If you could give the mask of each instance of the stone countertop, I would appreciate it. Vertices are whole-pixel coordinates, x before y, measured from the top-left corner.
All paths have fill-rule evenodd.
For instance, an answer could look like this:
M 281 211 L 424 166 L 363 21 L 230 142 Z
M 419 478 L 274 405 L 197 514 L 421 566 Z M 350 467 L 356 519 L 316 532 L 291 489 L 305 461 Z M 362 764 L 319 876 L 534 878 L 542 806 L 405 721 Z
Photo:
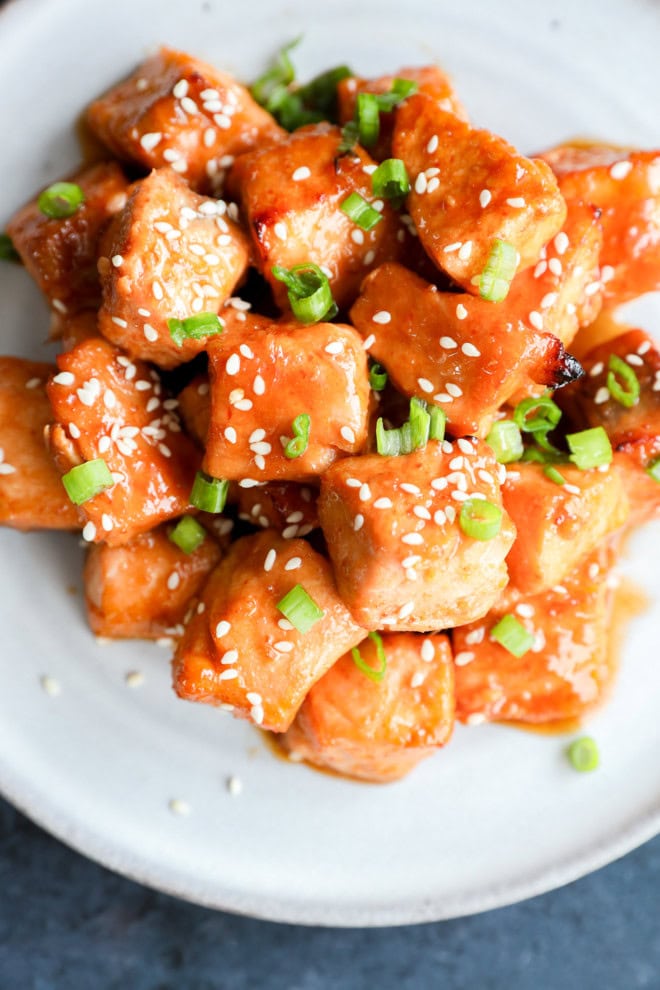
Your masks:
M 0 800 L 0 990 L 319 990 L 425 990 L 436 987 L 455 990 L 659 990 L 660 981 L 660 836 L 612 865 L 562 889 L 507 908 L 452 921 L 390 929 L 326 929 L 268 923 L 201 908 L 151 890 L 116 875 L 73 852 Z

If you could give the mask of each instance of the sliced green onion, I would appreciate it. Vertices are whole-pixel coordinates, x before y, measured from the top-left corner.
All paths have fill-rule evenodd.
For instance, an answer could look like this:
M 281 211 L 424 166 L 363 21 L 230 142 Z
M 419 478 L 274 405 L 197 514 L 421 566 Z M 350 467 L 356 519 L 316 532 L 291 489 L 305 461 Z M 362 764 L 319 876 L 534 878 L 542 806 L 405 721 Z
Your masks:
M 519 658 L 529 651 L 534 642 L 534 637 L 512 614 L 506 614 L 491 630 L 490 636 L 511 654 Z
M 429 439 L 444 440 L 446 417 L 442 409 L 430 405 L 423 399 L 413 397 L 410 402 L 409 419 L 401 427 L 394 429 L 386 429 L 382 418 L 378 419 L 376 425 L 376 441 L 378 453 L 384 456 L 397 456 L 411 453 L 426 446 Z
M 202 525 L 192 516 L 183 516 L 169 534 L 169 540 L 179 547 L 184 553 L 189 554 L 193 553 L 203 542 L 206 536 L 206 531 Z
M 640 384 L 636 374 L 632 367 L 616 355 L 611 353 L 608 364 L 607 388 L 615 401 L 626 408 L 631 408 L 639 402 L 640 392 Z M 618 381 L 617 376 L 622 380 L 623 385 Z
M 660 457 L 658 457 L 653 460 L 649 462 L 645 469 L 646 473 L 655 481 L 660 483 Z
M 171 338 L 178 347 L 182 347 L 185 340 L 190 339 L 197 340 L 223 332 L 224 326 L 223 322 L 216 313 L 204 312 L 181 320 L 174 318 L 168 319 L 167 323 Z
M 354 191 L 340 203 L 340 209 L 361 229 L 367 231 L 371 230 L 376 224 L 382 220 L 382 214 L 371 206 L 360 194 Z
M 338 148 L 338 154 L 340 155 L 348 153 L 352 151 L 358 142 L 359 136 L 359 127 L 357 121 L 353 120 L 347 123 L 342 127 L 341 136 L 341 141 Z
M 498 462 L 504 464 L 514 462 L 521 458 L 524 451 L 521 433 L 517 423 L 507 419 L 494 422 L 485 442 L 492 448 Z
M 566 455 L 559 451 L 545 440 L 545 449 L 535 445 L 526 447 L 521 458 L 522 462 L 530 462 L 539 463 L 544 465 L 562 463 L 566 461 Z M 539 434 L 535 434 L 536 438 L 539 439 L 545 435 Z
M 277 603 L 276 607 L 284 616 L 299 632 L 306 634 L 325 614 L 324 610 L 319 607 L 301 585 L 297 584 Z
M 394 78 L 390 91 L 376 96 L 378 107 L 381 112 L 388 112 L 392 110 L 405 99 L 417 92 L 418 88 L 417 82 L 401 78 Z
M 402 453 L 407 452 L 402 450 L 402 429 L 386 429 L 382 418 L 378 418 L 376 425 L 376 436 L 377 452 L 382 456 L 397 456 Z
M 427 408 L 426 402 L 415 397 L 410 400 L 409 415 L 410 439 L 412 450 L 416 450 L 425 447 L 429 439 L 430 431 L 431 418 Z
M 360 143 L 365 147 L 372 147 L 377 141 L 380 130 L 379 104 L 377 95 L 367 93 L 358 93 L 356 111 Z
M 255 81 L 250 88 L 251 95 L 260 105 L 265 106 L 277 88 L 281 86 L 288 86 L 295 78 L 295 69 L 288 55 L 300 42 L 303 36 L 299 36 L 281 49 L 276 57 L 274 65 Z
M 562 486 L 566 484 L 566 480 L 562 475 L 552 464 L 548 464 L 543 468 L 544 475 L 550 480 L 556 484 Z
M 590 772 L 596 769 L 599 765 L 600 760 L 598 746 L 592 737 L 583 736 L 573 741 L 568 748 L 567 755 L 571 765 L 577 772 Z
M 459 518 L 459 524 L 464 533 L 474 539 L 482 541 L 492 540 L 500 532 L 503 512 L 500 507 L 484 499 L 468 499 L 462 503 Z
M 47 217 L 56 219 L 69 217 L 76 213 L 85 200 L 84 194 L 80 186 L 74 183 L 66 182 L 56 182 L 49 187 L 40 194 L 37 201 L 39 210 Z
M 333 298 L 328 278 L 318 266 L 310 262 L 297 265 L 289 269 L 276 265 L 271 268 L 273 276 L 287 286 L 288 299 L 294 314 L 299 321 L 307 325 L 334 318 L 338 310 Z
M 446 424 L 446 414 L 442 409 L 436 406 L 431 406 L 427 405 L 427 410 L 430 416 L 429 439 L 440 441 L 444 440 Z
M 12 241 L 8 234 L 4 233 L 0 233 L 0 260 L 5 261 L 16 262 L 20 262 L 20 257 L 14 246 Z
M 388 378 L 388 374 L 379 363 L 374 363 L 371 368 L 369 374 L 370 386 L 372 390 L 379 392 L 384 390 L 387 384 Z
M 367 637 L 374 642 L 378 660 L 380 665 L 377 669 L 371 666 L 362 658 L 358 648 L 352 648 L 351 653 L 352 658 L 357 668 L 372 680 L 378 683 L 382 681 L 385 675 L 387 666 L 387 661 L 381 637 L 377 632 L 370 632 Z
M 190 497 L 191 504 L 202 511 L 217 514 L 222 513 L 225 506 L 229 488 L 229 481 L 212 477 L 202 471 L 197 471 Z
M 530 397 L 521 401 L 514 410 L 513 417 L 515 423 L 522 432 L 546 434 L 554 429 L 560 421 L 562 413 L 560 409 L 548 395 L 536 397 Z
M 296 416 L 292 423 L 292 431 L 294 435 L 288 442 L 284 448 L 284 455 L 290 459 L 294 459 L 304 454 L 308 447 L 311 423 L 310 415 L 304 413 Z
M 337 95 L 337 86 L 339 82 L 354 75 L 347 65 L 341 65 L 325 71 L 315 77 L 297 91 L 305 106 L 321 112 L 325 118 L 335 116 Z
M 570 459 L 578 468 L 585 470 L 605 465 L 611 463 L 613 454 L 610 440 L 604 428 L 600 426 L 571 434 L 567 434 L 566 439 L 571 452 Z
M 81 505 L 102 492 L 112 487 L 115 483 L 112 474 L 103 458 L 96 458 L 74 467 L 63 475 L 61 479 L 70 501 L 77 505 Z
M 391 158 L 383 161 L 372 174 L 372 190 L 374 195 L 397 202 L 401 202 L 410 190 L 410 182 L 404 162 L 400 159 Z
M 277 119 L 278 123 L 288 131 L 292 131 L 304 125 L 317 122 L 323 119 L 323 114 L 305 107 L 298 91 L 289 89 L 286 85 L 280 85 L 273 90 L 265 105 L 266 109 Z
M 492 302 L 501 302 L 506 298 L 518 264 L 518 255 L 514 246 L 507 242 L 500 239 L 495 239 L 487 260 L 486 265 L 479 278 L 479 293 L 482 299 Z

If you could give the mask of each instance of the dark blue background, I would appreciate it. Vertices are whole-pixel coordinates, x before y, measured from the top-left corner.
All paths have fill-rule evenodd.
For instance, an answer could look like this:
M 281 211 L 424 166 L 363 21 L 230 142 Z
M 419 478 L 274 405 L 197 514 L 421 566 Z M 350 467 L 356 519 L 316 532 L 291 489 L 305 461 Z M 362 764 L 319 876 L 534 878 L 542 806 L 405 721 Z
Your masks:
M 61 845 L 0 800 L 0 990 L 258 990 L 425 990 L 436 987 L 451 990 L 631 990 L 660 988 L 660 836 L 616 863 L 562 889 L 512 907 L 454 921 L 392 929 L 325 929 L 271 924 L 193 906 L 114 875 Z

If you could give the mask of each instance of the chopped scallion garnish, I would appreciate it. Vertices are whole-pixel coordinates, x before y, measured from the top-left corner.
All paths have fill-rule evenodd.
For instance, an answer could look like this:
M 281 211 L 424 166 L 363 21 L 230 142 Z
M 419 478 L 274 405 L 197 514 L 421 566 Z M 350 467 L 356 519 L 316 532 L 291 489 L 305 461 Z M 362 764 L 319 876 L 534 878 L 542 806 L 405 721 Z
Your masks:
M 571 434 L 567 434 L 566 439 L 571 452 L 570 459 L 579 469 L 586 470 L 602 466 L 611 463 L 613 455 L 610 440 L 604 428 L 600 426 Z
M 378 97 L 374 94 L 366 93 L 358 93 L 356 109 L 359 138 L 360 143 L 367 148 L 372 147 L 378 139 L 380 128 Z
M 383 161 L 372 174 L 372 190 L 374 195 L 393 201 L 397 204 L 401 202 L 410 190 L 410 182 L 405 165 L 401 159 L 390 158 Z
M 226 480 L 215 478 L 202 471 L 197 471 L 190 498 L 190 503 L 201 511 L 217 514 L 222 513 L 225 506 L 230 483 Z
M 445 435 L 446 421 L 446 414 L 442 409 L 436 406 L 431 406 L 427 404 L 427 410 L 430 416 L 429 439 L 434 440 L 442 441 Z
M 351 77 L 353 73 L 347 65 L 341 65 L 325 71 L 315 77 L 297 91 L 305 106 L 323 113 L 324 118 L 330 118 L 335 115 L 338 83 L 344 79 Z
M 304 413 L 296 416 L 292 423 L 293 438 L 288 441 L 284 448 L 284 455 L 290 459 L 294 459 L 303 455 L 308 448 L 311 423 L 310 415 Z
M 361 229 L 367 231 L 371 230 L 376 224 L 382 220 L 382 214 L 371 206 L 359 193 L 353 191 L 340 203 L 340 209 Z
M 508 294 L 511 282 L 515 274 L 518 262 L 518 255 L 514 246 L 507 242 L 500 239 L 495 239 L 485 266 L 478 281 L 480 297 L 491 302 L 502 302 Z
M 645 469 L 646 473 L 656 482 L 660 483 L 660 457 L 658 457 L 649 462 Z
M 167 323 L 171 338 L 178 347 L 182 347 L 185 340 L 190 339 L 197 340 L 223 332 L 224 326 L 223 322 L 216 313 L 205 312 L 194 315 L 183 320 L 175 318 L 168 319 Z
M 387 667 L 387 661 L 381 636 L 376 632 L 370 632 L 367 637 L 374 642 L 378 661 L 380 666 L 376 668 L 369 665 L 362 657 L 358 648 L 352 648 L 351 653 L 352 658 L 357 668 L 372 680 L 378 683 L 383 680 Z
M 426 401 L 413 397 L 410 401 L 408 425 L 410 429 L 410 440 L 413 451 L 425 447 L 429 439 L 431 418 L 427 408 Z
M 491 630 L 490 636 L 512 655 L 519 658 L 529 651 L 534 642 L 534 637 L 512 614 L 506 614 Z
M 202 525 L 192 516 L 183 516 L 169 534 L 169 539 L 185 553 L 190 554 L 194 552 L 203 542 L 206 536 L 206 531 Z
M 278 123 L 288 131 L 292 131 L 304 125 L 317 122 L 323 119 L 323 114 L 305 107 L 298 91 L 289 89 L 286 85 L 279 85 L 274 90 L 264 107 L 277 119 Z
M 639 402 L 640 392 L 640 383 L 634 370 L 630 365 L 615 354 L 611 354 L 608 363 L 608 373 L 606 383 L 610 394 L 618 403 L 626 408 L 631 408 Z
M 579 772 L 590 772 L 596 769 L 599 765 L 600 760 L 598 746 L 592 737 L 583 736 L 573 741 L 568 748 L 567 754 L 569 761 L 574 769 Z
M 384 390 L 387 384 L 388 378 L 388 374 L 379 363 L 374 363 L 371 367 L 369 374 L 370 387 L 375 391 L 379 392 Z
M 338 149 L 338 154 L 341 155 L 352 151 L 358 142 L 359 136 L 359 129 L 357 121 L 353 120 L 343 125 L 341 133 L 342 137 Z
M 378 107 L 381 112 L 388 112 L 392 110 L 405 99 L 418 91 L 418 85 L 415 81 L 402 78 L 395 78 L 389 91 L 381 94 L 377 94 Z
M 515 407 L 513 414 L 514 422 L 522 432 L 535 434 L 534 440 L 540 442 L 539 435 L 543 437 L 557 426 L 561 418 L 561 410 L 547 394 L 539 397 L 530 397 L 523 400 Z
M 325 614 L 324 610 L 320 608 L 302 586 L 298 583 L 277 603 L 276 607 L 284 616 L 299 632 L 306 634 Z
M 8 234 L 4 233 L 0 233 L 0 260 L 5 261 L 16 262 L 20 262 L 20 257 L 14 246 L 12 241 Z
M 543 470 L 544 475 L 550 480 L 556 484 L 562 486 L 566 484 L 566 480 L 558 470 L 551 464 L 547 464 Z
M 520 429 L 514 421 L 504 419 L 494 423 L 486 439 L 486 443 L 492 448 L 498 462 L 504 464 L 517 461 L 522 457 L 524 449 Z
M 281 86 L 288 86 L 295 78 L 295 70 L 288 54 L 300 43 L 302 35 L 287 44 L 278 53 L 274 65 L 255 81 L 250 88 L 251 95 L 261 106 L 266 106 L 276 89 Z
M 37 202 L 40 212 L 50 218 L 60 219 L 69 217 L 76 213 L 85 200 L 84 194 L 80 186 L 74 183 L 66 182 L 56 182 L 41 193 L 38 198 Z
M 271 270 L 274 277 L 286 285 L 288 298 L 293 313 L 300 322 L 308 325 L 324 320 L 330 320 L 335 316 L 338 310 L 333 298 L 328 278 L 318 266 L 312 263 L 303 263 L 288 269 L 278 265 L 273 266 Z
M 482 541 L 487 541 L 492 539 L 500 533 L 503 512 L 499 506 L 484 499 L 468 499 L 462 503 L 459 518 L 459 524 L 464 533 L 474 539 Z
M 382 418 L 377 419 L 376 430 L 377 452 L 383 456 L 397 456 L 411 453 L 426 446 L 429 439 L 440 441 L 444 439 L 446 417 L 443 410 L 428 404 L 425 400 L 413 397 L 410 402 L 409 419 L 401 427 L 394 429 L 386 429 Z
M 96 458 L 74 467 L 62 476 L 62 481 L 68 496 L 72 503 L 80 505 L 113 486 L 115 484 L 112 474 L 103 458 Z

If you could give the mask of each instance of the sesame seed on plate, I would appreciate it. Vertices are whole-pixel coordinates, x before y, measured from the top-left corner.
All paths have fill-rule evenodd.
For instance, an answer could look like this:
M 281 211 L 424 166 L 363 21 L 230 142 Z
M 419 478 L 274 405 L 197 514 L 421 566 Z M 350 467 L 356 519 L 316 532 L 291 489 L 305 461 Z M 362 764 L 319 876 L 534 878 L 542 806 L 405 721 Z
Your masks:
M 130 671 L 126 673 L 124 680 L 127 686 L 131 688 L 136 688 L 141 686 L 145 680 L 144 674 L 140 671 Z
M 40 679 L 40 683 L 43 690 L 52 697 L 55 697 L 61 695 L 61 685 L 54 677 L 47 675 L 43 675 Z
M 234 797 L 238 796 L 242 793 L 243 787 L 242 781 L 239 777 L 232 775 L 227 780 L 226 786 L 230 795 Z
M 169 809 L 173 814 L 184 817 L 189 816 L 191 812 L 191 808 L 188 802 L 182 799 L 174 798 L 170 800 L 168 805 Z

